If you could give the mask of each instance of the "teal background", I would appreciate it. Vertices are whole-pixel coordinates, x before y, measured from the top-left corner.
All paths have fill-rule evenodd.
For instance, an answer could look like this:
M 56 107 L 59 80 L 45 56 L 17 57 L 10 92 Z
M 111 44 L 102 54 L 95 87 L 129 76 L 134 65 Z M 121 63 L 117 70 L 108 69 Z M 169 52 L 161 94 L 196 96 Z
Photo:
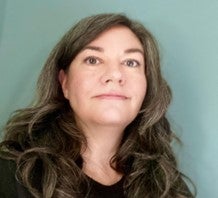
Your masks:
M 165 76 L 172 88 L 174 97 L 168 113 L 173 127 L 177 134 L 183 142 L 183 146 L 175 146 L 180 168 L 193 180 L 197 187 L 198 191 L 198 198 L 211 198 L 218 197 L 218 129 L 217 125 L 218 121 L 218 0 L 107 0 L 82 0 L 78 1 L 68 0 L 0 0 L 0 6 L 0 124 L 3 125 L 8 118 L 11 112 L 19 108 L 25 107 L 31 100 L 34 94 L 35 84 L 37 77 L 48 54 L 54 45 L 65 32 L 77 21 L 81 18 L 88 15 L 105 12 L 124 12 L 131 17 L 139 20 L 150 29 L 156 37 L 160 45 L 163 70 Z

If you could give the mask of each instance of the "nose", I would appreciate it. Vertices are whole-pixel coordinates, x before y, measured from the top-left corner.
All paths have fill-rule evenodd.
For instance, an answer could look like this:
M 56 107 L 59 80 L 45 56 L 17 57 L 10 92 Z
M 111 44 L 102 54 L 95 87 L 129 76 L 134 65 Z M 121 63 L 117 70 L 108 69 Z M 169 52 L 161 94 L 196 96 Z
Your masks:
M 108 65 L 105 70 L 101 78 L 101 81 L 103 84 L 116 83 L 122 86 L 123 84 L 124 86 L 125 81 L 125 77 L 124 72 L 121 67 L 123 66 L 120 65 Z

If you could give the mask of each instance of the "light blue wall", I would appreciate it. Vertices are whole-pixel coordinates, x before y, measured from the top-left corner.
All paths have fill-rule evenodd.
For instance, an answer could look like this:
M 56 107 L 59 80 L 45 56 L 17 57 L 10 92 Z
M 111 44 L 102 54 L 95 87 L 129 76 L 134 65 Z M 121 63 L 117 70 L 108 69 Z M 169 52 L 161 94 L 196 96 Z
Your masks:
M 16 109 L 23 107 L 30 102 L 33 95 L 34 85 L 40 70 L 50 50 L 63 33 L 76 21 L 82 17 L 92 14 L 104 12 L 125 12 L 130 16 L 143 22 L 155 35 L 160 44 L 163 68 L 164 73 L 173 90 L 174 99 L 170 108 L 169 115 L 174 128 L 184 144 L 177 152 L 180 166 L 183 171 L 192 178 L 198 189 L 198 198 L 213 198 L 218 197 L 218 126 L 218 14 L 218 0 L 212 0 L 110 0 L 106 1 L 100 0 L 82 0 L 78 1 L 68 0 L 18 0 L 0 0 L 0 7 L 0 124 L 2 125 L 7 119 L 10 113 Z

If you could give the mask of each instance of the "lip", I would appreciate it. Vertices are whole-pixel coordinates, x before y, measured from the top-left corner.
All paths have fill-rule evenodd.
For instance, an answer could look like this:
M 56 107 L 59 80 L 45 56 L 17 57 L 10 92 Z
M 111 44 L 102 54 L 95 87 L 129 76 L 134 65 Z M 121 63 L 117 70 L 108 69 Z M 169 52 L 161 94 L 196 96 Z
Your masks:
M 124 100 L 128 99 L 128 97 L 122 94 L 116 93 L 105 93 L 97 95 L 93 98 L 103 99 L 114 100 Z

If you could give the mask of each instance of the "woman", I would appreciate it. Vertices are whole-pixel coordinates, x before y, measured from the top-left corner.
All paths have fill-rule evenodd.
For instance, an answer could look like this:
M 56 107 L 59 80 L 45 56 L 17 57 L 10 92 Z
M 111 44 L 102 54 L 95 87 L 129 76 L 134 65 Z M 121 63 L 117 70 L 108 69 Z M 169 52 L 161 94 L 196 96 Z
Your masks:
M 8 169 L 7 175 L 16 175 L 16 180 L 13 184 L 15 193 L 24 197 L 32 196 L 37 197 L 117 197 L 158 198 L 193 197 L 183 180 L 183 175 L 177 168 L 176 160 L 170 145 L 174 137 L 165 114 L 171 98 L 171 92 L 166 82 L 161 75 L 158 50 L 153 36 L 139 23 L 119 14 L 99 14 L 82 20 L 69 30 L 52 51 L 42 71 L 38 81 L 37 97 L 33 105 L 28 108 L 17 111 L 8 122 L 5 128 L 6 134 L 4 140 L 1 144 L 1 155 L 9 160 L 1 160 L 2 165 Z

